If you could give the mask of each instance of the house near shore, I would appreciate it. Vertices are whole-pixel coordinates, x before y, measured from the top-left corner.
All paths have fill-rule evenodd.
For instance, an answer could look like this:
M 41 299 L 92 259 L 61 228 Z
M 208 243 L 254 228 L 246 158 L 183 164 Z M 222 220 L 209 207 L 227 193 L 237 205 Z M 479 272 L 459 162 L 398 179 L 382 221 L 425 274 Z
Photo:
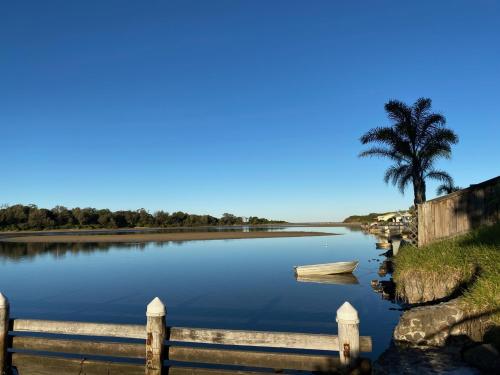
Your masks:
M 377 222 L 403 223 L 402 224 L 411 222 L 412 218 L 412 215 L 408 212 L 391 212 L 393 213 L 389 213 L 382 215 L 377 216 Z

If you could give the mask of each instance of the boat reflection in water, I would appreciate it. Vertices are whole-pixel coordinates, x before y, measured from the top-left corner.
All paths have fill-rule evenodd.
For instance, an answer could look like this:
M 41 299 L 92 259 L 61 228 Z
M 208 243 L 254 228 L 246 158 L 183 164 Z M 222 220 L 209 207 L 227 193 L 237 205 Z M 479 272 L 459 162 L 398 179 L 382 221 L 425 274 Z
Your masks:
M 296 280 L 299 282 L 305 282 L 327 284 L 347 285 L 350 284 L 359 284 L 358 278 L 352 274 L 336 274 L 334 275 L 316 275 L 300 276 L 296 276 Z

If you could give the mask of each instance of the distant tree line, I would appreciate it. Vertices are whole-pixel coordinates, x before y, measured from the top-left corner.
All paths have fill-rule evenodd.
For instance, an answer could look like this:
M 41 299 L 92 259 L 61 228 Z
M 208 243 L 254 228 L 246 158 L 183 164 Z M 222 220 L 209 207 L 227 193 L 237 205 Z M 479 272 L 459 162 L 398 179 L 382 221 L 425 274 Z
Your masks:
M 346 218 L 343 222 L 346 223 L 369 223 L 377 220 L 377 216 L 384 215 L 384 213 L 368 213 L 370 214 L 362 215 L 353 215 Z
M 343 222 L 346 223 L 357 223 L 368 224 L 377 221 L 377 217 L 380 216 L 389 214 L 395 212 L 402 212 L 406 211 L 413 215 L 417 215 L 416 214 L 415 206 L 412 206 L 405 210 L 401 209 L 393 211 L 386 212 L 380 213 L 371 213 L 364 215 L 353 215 L 346 218 Z
M 161 227 L 204 226 L 231 225 L 257 225 L 262 224 L 285 223 L 284 221 L 276 221 L 252 216 L 247 219 L 226 213 L 220 218 L 209 215 L 199 215 L 189 214 L 181 211 L 170 213 L 160 210 L 151 214 L 146 209 L 112 211 L 108 209 L 84 208 L 74 208 L 70 209 L 63 206 L 57 206 L 51 209 L 39 208 L 35 205 L 18 205 L 0 207 L 0 230 L 33 230 L 56 229 L 91 228 L 110 228 Z

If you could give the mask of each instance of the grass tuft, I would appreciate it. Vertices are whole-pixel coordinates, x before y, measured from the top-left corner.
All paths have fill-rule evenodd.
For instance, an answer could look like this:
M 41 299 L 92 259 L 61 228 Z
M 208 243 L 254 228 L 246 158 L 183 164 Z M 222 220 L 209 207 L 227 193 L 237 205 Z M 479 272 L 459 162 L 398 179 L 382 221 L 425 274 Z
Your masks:
M 434 243 L 418 249 L 411 247 L 403 247 L 396 258 L 394 276 L 397 286 L 397 293 L 403 295 L 408 283 L 416 278 L 431 286 L 436 283 L 462 285 L 463 302 L 470 311 L 479 312 L 492 312 L 494 321 L 500 324 L 500 223 L 487 227 L 483 227 L 463 236 Z

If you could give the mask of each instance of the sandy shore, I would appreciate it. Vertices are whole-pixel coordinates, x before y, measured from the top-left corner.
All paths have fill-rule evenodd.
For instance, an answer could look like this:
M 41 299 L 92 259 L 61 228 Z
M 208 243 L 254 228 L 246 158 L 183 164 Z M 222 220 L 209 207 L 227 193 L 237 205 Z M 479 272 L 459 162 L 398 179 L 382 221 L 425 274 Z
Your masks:
M 249 232 L 197 232 L 175 233 L 145 233 L 123 234 L 90 234 L 32 235 L 24 235 L 16 236 L 12 233 L 7 236 L 0 236 L 0 241 L 5 242 L 46 243 L 60 243 L 62 242 L 77 243 L 111 242 L 118 243 L 133 242 L 131 243 L 142 242 L 182 241 L 197 240 L 211 240 L 236 239 L 269 238 L 292 237 L 317 236 L 328 236 L 335 235 L 331 233 L 301 231 L 275 232 L 257 231 Z

